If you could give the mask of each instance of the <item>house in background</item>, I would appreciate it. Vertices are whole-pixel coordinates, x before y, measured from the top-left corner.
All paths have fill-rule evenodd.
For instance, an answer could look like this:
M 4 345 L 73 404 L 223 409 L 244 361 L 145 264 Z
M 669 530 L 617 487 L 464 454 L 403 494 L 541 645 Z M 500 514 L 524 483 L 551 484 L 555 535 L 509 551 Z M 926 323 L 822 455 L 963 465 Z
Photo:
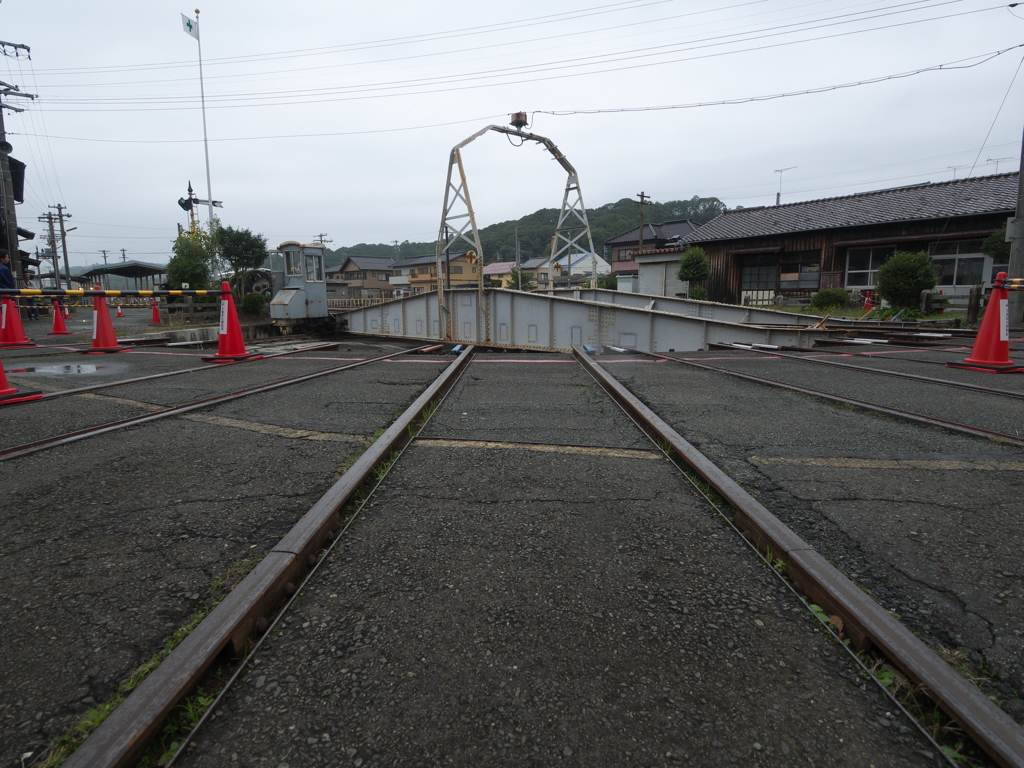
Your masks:
M 436 255 L 430 255 L 402 261 L 400 265 L 403 271 L 408 269 L 409 291 L 414 294 L 437 290 Z M 471 261 L 466 252 L 447 254 L 448 285 L 453 288 L 466 287 L 476 287 L 480 278 L 480 266 L 474 253 Z
M 374 298 L 389 297 L 393 294 L 390 280 L 394 260 L 384 257 L 350 256 L 338 267 L 327 270 L 327 294 L 329 299 L 350 298 Z
M 551 287 L 556 288 L 572 287 L 591 283 L 596 265 L 596 273 L 598 277 L 612 273 L 612 266 L 602 257 L 589 253 L 582 253 L 571 256 L 566 255 L 550 263 Z
M 642 249 L 639 226 L 606 240 L 604 244 L 611 261 L 611 273 L 620 276 L 638 276 L 640 265 L 634 254 L 638 250 L 660 250 L 673 245 L 697 229 L 691 220 L 680 220 L 657 224 L 644 224 Z
M 1019 173 L 1010 173 L 935 183 L 928 183 L 777 206 L 729 210 L 685 237 L 682 246 L 700 245 L 710 258 L 711 276 L 706 284 L 709 299 L 714 301 L 764 303 L 783 297 L 805 297 L 822 288 L 841 287 L 854 293 L 875 290 L 878 267 L 896 250 L 929 252 L 938 276 L 938 288 L 954 296 L 968 293 L 972 285 L 990 286 L 994 274 L 1008 267 L 979 251 L 984 238 L 1003 227 L 1015 210 Z
M 549 278 L 550 270 L 548 257 L 538 257 L 540 258 L 529 259 L 523 262 L 520 267 L 523 274 L 528 274 L 532 276 L 537 289 L 545 289 L 549 287 Z M 515 262 L 495 262 L 484 266 L 483 275 L 485 280 L 489 279 L 503 288 L 517 289 L 517 285 L 511 285 L 510 271 L 516 267 Z

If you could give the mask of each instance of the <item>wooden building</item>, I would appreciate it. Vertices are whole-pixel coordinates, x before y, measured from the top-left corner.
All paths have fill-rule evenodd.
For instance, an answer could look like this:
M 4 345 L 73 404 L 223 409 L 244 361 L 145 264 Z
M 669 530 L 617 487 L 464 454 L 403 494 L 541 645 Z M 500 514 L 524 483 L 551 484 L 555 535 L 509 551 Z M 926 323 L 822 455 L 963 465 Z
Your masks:
M 950 295 L 966 294 L 972 285 L 990 285 L 993 274 L 1008 267 L 979 252 L 982 240 L 1003 226 L 1016 208 L 1018 172 L 943 182 L 921 184 L 839 197 L 769 207 L 745 208 L 726 212 L 683 238 L 683 244 L 704 247 L 711 265 L 711 276 L 706 284 L 709 299 L 724 302 L 766 303 L 784 297 L 805 297 L 824 287 L 842 287 L 852 292 L 873 291 L 878 268 L 896 250 L 930 253 L 939 279 L 937 287 Z

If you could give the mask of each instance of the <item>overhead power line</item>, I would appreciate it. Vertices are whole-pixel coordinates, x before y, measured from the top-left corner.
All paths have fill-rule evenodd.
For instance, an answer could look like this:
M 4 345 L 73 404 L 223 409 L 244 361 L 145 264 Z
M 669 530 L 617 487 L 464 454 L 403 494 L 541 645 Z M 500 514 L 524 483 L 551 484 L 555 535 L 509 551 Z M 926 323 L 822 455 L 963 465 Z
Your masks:
M 555 116 L 672 110 L 751 103 L 816 94 L 907 78 L 930 72 L 946 72 L 973 68 L 986 63 L 1010 51 L 1024 48 L 1024 43 L 1016 46 L 917 69 L 858 81 L 772 94 L 764 94 L 712 101 L 670 105 L 570 110 L 533 110 L 531 115 L 544 114 Z M 413 131 L 466 123 L 478 123 L 485 120 L 500 119 L 506 115 L 491 115 L 449 122 L 392 128 L 296 134 L 281 134 L 247 137 L 224 137 L 211 139 L 210 142 L 231 142 L 343 136 Z M 50 139 L 107 143 L 164 144 L 186 144 L 197 143 L 202 139 L 115 139 L 32 134 L 22 134 Z M 963 63 L 978 59 L 969 65 Z
M 915 2 L 914 9 L 888 5 L 885 13 L 838 21 L 848 14 L 798 29 L 789 29 L 792 25 L 768 28 L 740 39 L 722 40 L 718 38 L 670 44 L 590 57 L 574 57 L 545 63 L 372 84 L 358 84 L 326 88 L 212 96 L 206 100 L 217 103 L 207 106 L 216 109 L 320 103 L 469 90 L 476 88 L 539 82 L 572 77 L 588 76 L 745 53 L 878 31 L 986 12 L 1002 8 L 1002 5 L 813 37 L 671 59 L 660 58 L 668 55 L 749 42 L 860 22 L 920 10 Z M 102 109 L 82 108 L 49 110 L 76 112 L 105 111 L 135 112 L 198 109 L 194 96 L 173 96 L 157 98 L 147 96 L 118 99 L 101 99 L 47 98 L 45 104 L 88 105 L 109 105 Z M 628 63 L 652 58 L 660 60 L 640 63 Z M 957 3 L 961 0 L 947 0 L 942 5 Z M 167 106 L 120 106 L 130 104 Z

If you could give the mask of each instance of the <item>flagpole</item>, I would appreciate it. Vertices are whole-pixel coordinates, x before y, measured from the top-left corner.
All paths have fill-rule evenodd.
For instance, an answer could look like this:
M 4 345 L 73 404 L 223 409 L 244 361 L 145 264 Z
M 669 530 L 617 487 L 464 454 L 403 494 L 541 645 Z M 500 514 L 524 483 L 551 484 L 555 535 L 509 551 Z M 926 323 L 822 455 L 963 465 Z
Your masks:
M 199 27 L 199 15 L 200 11 L 197 7 L 195 10 L 196 18 L 196 37 L 198 45 L 202 116 L 203 127 L 205 160 L 207 184 L 208 220 L 212 228 L 213 212 L 213 200 L 210 169 L 208 141 L 205 108 L 205 99 L 204 84 L 202 66 L 201 43 L 201 33 Z

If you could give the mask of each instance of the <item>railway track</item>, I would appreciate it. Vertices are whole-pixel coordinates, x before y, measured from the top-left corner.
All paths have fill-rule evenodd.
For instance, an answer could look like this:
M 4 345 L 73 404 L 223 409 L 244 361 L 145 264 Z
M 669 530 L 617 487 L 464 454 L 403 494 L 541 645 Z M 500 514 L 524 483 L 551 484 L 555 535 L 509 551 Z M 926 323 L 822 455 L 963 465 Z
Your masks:
M 815 618 L 775 580 L 773 570 L 755 564 L 745 540 L 789 577 L 855 648 L 878 647 L 904 674 L 924 686 L 998 765 L 1024 765 L 1024 740 L 1020 727 L 660 417 L 580 351 L 575 355 L 590 377 L 570 368 L 551 383 L 530 377 L 532 360 L 503 378 L 502 366 L 472 365 L 468 349 L 425 391 L 205 620 L 65 764 L 71 766 L 127 765 L 225 650 L 241 653 L 250 637 L 258 637 L 258 650 L 235 675 L 236 684 L 206 712 L 216 716 L 182 741 L 182 765 L 223 765 L 233 755 L 291 757 L 305 766 L 343 753 L 354 762 L 420 756 L 460 763 L 522 760 L 668 764 L 707 749 L 752 764 L 781 764 L 795 748 L 816 766 L 832 764 L 831 745 L 842 742 L 878 764 L 931 764 L 940 757 L 909 721 L 899 721 L 895 702 L 880 706 Z M 675 463 L 725 500 L 733 531 L 722 528 L 669 462 Z M 344 536 L 338 534 L 355 520 L 354 497 L 387 475 L 379 493 L 358 504 L 369 515 Z M 810 711 L 784 691 L 808 693 L 820 699 Z M 274 701 L 257 707 L 270 677 Z M 353 718 L 340 727 L 323 709 Z M 384 723 L 358 713 L 387 712 Z M 586 381 L 597 381 L 610 400 L 592 390 Z M 302 580 L 315 569 L 323 572 L 301 588 Z M 296 732 L 284 720 L 311 724 Z M 276 613 L 287 599 L 292 611 Z

